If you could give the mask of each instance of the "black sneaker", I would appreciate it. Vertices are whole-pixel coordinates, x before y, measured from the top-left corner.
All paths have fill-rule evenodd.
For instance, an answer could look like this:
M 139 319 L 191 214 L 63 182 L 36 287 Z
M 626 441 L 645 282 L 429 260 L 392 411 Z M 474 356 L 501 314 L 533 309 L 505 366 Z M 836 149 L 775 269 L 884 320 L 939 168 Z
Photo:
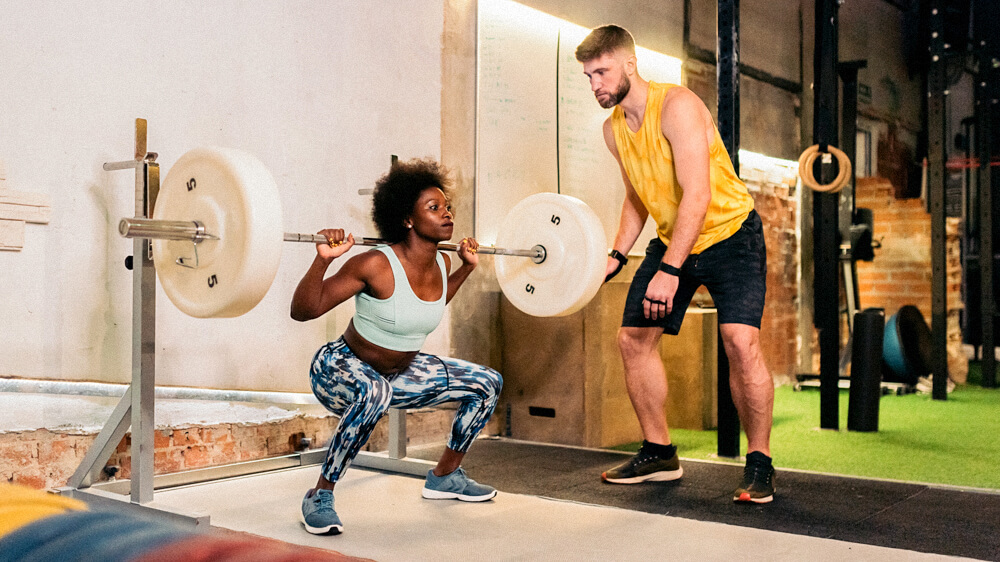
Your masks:
M 744 475 L 742 483 L 734 492 L 733 501 L 738 502 L 769 503 L 773 500 L 775 489 L 773 484 L 775 471 L 769 460 L 763 453 L 754 452 L 747 455 L 747 460 L 744 470 Z
M 676 451 L 670 459 L 663 459 L 640 448 L 638 453 L 625 463 L 605 472 L 601 476 L 603 481 L 611 483 L 624 484 L 633 484 L 648 481 L 672 481 L 680 478 L 683 474 Z

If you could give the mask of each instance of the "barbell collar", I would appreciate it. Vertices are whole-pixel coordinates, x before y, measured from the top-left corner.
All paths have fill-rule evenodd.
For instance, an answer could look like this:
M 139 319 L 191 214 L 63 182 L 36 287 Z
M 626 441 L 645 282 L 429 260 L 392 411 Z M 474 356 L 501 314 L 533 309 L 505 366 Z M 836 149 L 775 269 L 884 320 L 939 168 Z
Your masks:
M 174 240 L 189 240 L 195 243 L 205 240 L 218 240 L 217 236 L 206 232 L 205 225 L 197 221 L 162 220 L 142 218 L 122 218 L 119 223 L 119 232 L 123 238 L 140 238 Z
M 103 169 L 106 171 L 111 171 L 129 169 L 134 169 L 141 166 L 144 162 L 140 160 L 128 160 L 130 161 L 108 162 L 103 164 Z

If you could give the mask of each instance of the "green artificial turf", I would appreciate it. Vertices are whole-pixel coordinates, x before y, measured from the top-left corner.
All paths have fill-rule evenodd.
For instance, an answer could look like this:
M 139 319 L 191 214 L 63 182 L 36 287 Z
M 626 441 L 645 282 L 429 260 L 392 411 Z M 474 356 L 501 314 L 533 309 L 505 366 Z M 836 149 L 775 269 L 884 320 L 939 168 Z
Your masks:
M 812 388 L 796 391 L 790 386 L 778 387 L 775 394 L 774 421 L 771 440 L 772 456 L 777 467 L 801 469 L 828 473 L 929 483 L 1000 489 L 1000 390 L 983 388 L 970 384 L 956 387 L 946 401 L 935 401 L 927 394 L 885 395 L 880 399 L 878 432 L 847 431 L 848 391 L 840 391 L 840 430 L 819 430 L 820 392 Z M 683 458 L 721 460 L 716 455 L 716 431 L 671 429 L 672 440 Z M 979 365 L 972 365 L 969 380 L 978 382 L 978 372 L 972 372 Z M 637 450 L 638 443 L 616 448 L 623 450 Z M 741 436 L 741 452 L 745 453 L 747 446 L 745 436 Z

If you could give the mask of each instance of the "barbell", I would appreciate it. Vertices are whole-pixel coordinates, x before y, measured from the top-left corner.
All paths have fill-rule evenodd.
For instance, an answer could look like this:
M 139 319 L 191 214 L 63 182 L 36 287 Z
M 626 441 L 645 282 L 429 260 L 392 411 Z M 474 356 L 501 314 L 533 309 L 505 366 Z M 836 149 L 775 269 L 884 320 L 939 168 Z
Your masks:
M 181 311 L 196 318 L 224 318 L 242 315 L 256 306 L 266 295 L 280 265 L 282 242 L 326 243 L 327 239 L 321 235 L 283 232 L 280 194 L 272 175 L 260 160 L 245 151 L 230 148 L 202 147 L 185 152 L 168 172 L 155 202 L 152 217 L 121 218 L 118 231 L 125 238 L 150 238 L 157 277 L 168 298 Z M 606 238 L 598 216 L 585 203 L 574 197 L 551 193 L 538 193 L 521 200 L 507 214 L 500 227 L 495 246 L 480 246 L 478 253 L 531 259 L 504 259 L 494 262 L 500 288 L 515 307 L 532 316 L 564 316 L 577 311 L 590 301 L 603 283 L 607 256 Z M 385 243 L 380 239 L 362 238 L 356 244 L 369 247 Z M 439 244 L 441 251 L 457 251 L 457 244 Z

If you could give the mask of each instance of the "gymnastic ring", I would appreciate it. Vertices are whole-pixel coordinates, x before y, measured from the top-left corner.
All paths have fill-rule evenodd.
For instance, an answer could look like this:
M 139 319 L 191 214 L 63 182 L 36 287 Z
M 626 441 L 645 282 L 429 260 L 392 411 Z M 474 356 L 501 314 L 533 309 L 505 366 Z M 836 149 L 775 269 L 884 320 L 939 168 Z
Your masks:
M 833 146 L 828 145 L 827 152 L 834 155 L 838 161 L 839 172 L 836 178 L 829 184 L 821 184 L 816 181 L 812 171 L 815 160 L 821 154 L 818 144 L 805 149 L 798 160 L 799 166 L 799 174 L 803 183 L 812 190 L 825 193 L 836 193 L 841 191 L 850 181 L 852 170 L 850 159 L 843 151 Z

